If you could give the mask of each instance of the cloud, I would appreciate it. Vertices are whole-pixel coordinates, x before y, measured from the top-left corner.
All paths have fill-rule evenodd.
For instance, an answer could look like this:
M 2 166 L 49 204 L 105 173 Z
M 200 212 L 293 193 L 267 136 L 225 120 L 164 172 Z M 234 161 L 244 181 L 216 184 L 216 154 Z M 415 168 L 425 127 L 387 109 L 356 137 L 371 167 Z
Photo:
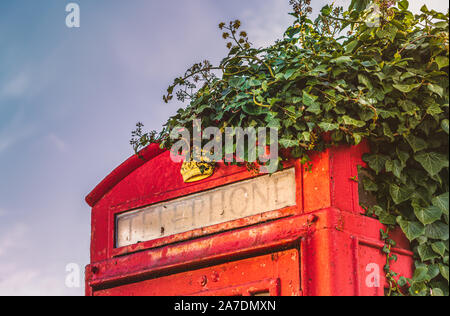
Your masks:
M 444 12 L 448 10 L 449 6 L 448 2 L 440 0 L 426 0 L 428 1 L 420 0 L 410 0 L 410 6 L 409 8 L 412 12 L 416 13 L 420 12 L 420 9 L 425 3 L 428 8 L 429 9 L 433 9 L 439 11 Z
M 243 24 L 243 28 L 248 31 L 250 41 L 257 47 L 267 46 L 273 44 L 277 39 L 281 38 L 285 30 L 292 22 L 292 20 L 287 13 L 291 11 L 288 1 L 270 0 L 261 1 L 261 5 L 246 10 L 242 13 L 241 17 Z
M 0 126 L 0 154 L 8 148 L 18 142 L 30 136 L 35 129 L 31 124 L 25 124 L 25 113 L 23 108 L 20 108 L 11 120 L 4 125 Z
M 48 136 L 48 138 L 53 145 L 61 152 L 67 152 L 67 147 L 68 149 L 67 143 L 62 140 L 61 138 L 56 135 L 52 133 Z
M 0 135 L 0 153 L 4 151 L 9 147 L 16 142 L 16 137 L 12 137 L 8 138 L 4 137 L 2 139 L 2 135 Z
M 6 255 L 10 249 L 16 250 L 20 245 L 20 240 L 25 240 L 28 229 L 27 224 L 19 223 L 14 225 L 11 229 L 5 231 L 0 237 L 0 258 Z
M 30 83 L 30 78 L 28 74 L 24 73 L 20 73 L 0 87 L 0 98 L 3 97 L 19 97 L 23 95 L 28 90 Z
M 191 63 L 192 57 L 191 53 L 198 53 L 198 46 L 204 45 L 205 39 L 217 37 L 217 31 L 215 27 L 218 22 L 214 16 L 214 5 L 208 1 L 195 1 L 175 3 L 167 2 L 160 4 L 150 1 L 137 3 L 143 6 L 137 11 L 124 9 L 123 16 L 132 15 L 129 19 L 121 19 L 111 26 L 107 36 L 107 43 L 111 48 L 109 52 L 115 59 L 116 67 L 123 67 L 127 72 L 131 72 L 148 80 L 156 75 L 161 76 L 178 72 Z M 158 21 L 158 29 L 153 29 L 153 23 L 141 23 L 147 20 L 149 16 Z M 158 11 L 170 12 L 171 19 L 160 18 Z M 146 27 L 146 32 L 136 31 Z M 213 25 L 213 28 L 206 28 L 205 25 Z M 176 19 L 179 23 L 172 23 Z
M 44 274 L 37 269 L 32 269 L 28 268 L 24 269 L 13 268 L 7 265 L 0 265 L 0 270 L 2 270 L 2 274 L 0 277 L 0 296 L 46 296 L 67 294 L 64 284 L 58 277 Z
M 30 256 L 33 256 L 32 252 L 26 251 L 27 247 L 30 247 L 30 237 L 32 234 L 30 227 L 22 223 L 17 223 L 9 229 L 0 231 L 0 296 L 26 296 L 63 295 L 74 295 L 79 294 L 80 289 L 70 289 L 65 286 L 65 277 L 64 279 L 65 267 L 62 263 L 48 262 L 44 267 L 37 262 L 30 261 Z M 81 281 L 83 276 L 80 275 Z

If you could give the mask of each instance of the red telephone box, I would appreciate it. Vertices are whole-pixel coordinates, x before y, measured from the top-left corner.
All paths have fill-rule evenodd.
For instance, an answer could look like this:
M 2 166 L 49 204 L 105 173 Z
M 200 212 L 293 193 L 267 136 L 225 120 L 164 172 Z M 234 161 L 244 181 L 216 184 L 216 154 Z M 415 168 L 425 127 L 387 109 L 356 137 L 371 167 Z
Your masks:
M 387 259 L 381 250 L 385 244 L 380 240 L 380 229 L 384 228 L 377 220 L 365 217 L 359 204 L 358 165 L 364 165 L 362 154 L 369 151 L 365 143 L 355 147 L 344 146 L 332 148 L 313 155 L 312 170 L 305 170 L 299 161 L 289 161 L 284 170 L 273 175 L 255 175 L 242 168 L 218 164 L 212 177 L 193 183 L 185 183 L 180 173 L 181 164 L 172 162 L 168 151 L 163 151 L 154 143 L 141 152 L 142 158 L 133 156 L 102 181 L 86 199 L 92 210 L 91 263 L 86 269 L 86 295 L 93 296 L 117 295 L 202 296 L 339 296 L 384 295 L 385 279 L 383 269 Z M 395 237 L 398 246 L 393 251 L 399 257 L 392 269 L 408 278 L 412 275 L 412 255 L 407 240 L 398 232 Z

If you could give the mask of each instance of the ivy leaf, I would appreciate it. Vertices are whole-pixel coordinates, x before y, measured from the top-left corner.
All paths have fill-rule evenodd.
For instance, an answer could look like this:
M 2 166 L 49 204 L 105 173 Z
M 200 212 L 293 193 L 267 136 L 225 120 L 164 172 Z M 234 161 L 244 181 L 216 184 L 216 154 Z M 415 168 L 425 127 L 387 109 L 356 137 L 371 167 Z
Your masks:
M 370 2 L 370 0 L 352 0 L 351 4 L 350 5 L 349 10 L 353 11 L 354 9 L 356 12 L 360 12 L 366 9 Z
M 393 43 L 398 32 L 398 28 L 394 25 L 393 24 L 389 24 L 386 28 L 386 31 L 388 35 L 389 40 Z
M 404 93 L 408 93 L 421 86 L 421 84 L 411 84 L 407 85 L 399 84 L 394 84 L 393 87 L 400 91 Z
M 441 195 L 432 199 L 432 204 L 440 209 L 444 214 L 449 215 L 449 192 L 446 193 Z
M 403 186 L 399 186 L 394 184 L 392 184 L 389 189 L 391 197 L 397 205 L 408 200 L 412 197 L 413 193 L 413 191 Z
M 352 53 L 357 46 L 359 42 L 358 40 L 354 40 L 352 41 L 345 46 L 345 52 L 348 53 Z
M 399 278 L 398 283 L 399 286 L 402 287 L 406 286 L 408 284 L 408 280 L 404 277 L 403 276 Z
M 433 250 L 433 251 L 437 253 L 443 257 L 445 256 L 445 254 L 446 248 L 444 243 L 442 242 L 435 242 L 437 243 L 433 243 L 431 246 Z
M 435 278 L 440 274 L 439 265 L 437 264 L 430 264 L 432 265 L 428 265 L 428 272 L 429 280 L 431 280 Z
M 263 81 L 261 85 L 262 88 L 264 92 L 267 92 L 268 90 L 268 83 L 267 81 Z
M 444 278 L 448 281 L 449 281 L 449 267 L 450 266 L 441 264 L 439 265 L 440 271 L 441 273 Z
M 401 150 L 397 148 L 396 151 L 397 155 L 400 160 L 402 164 L 402 165 L 406 167 L 406 164 L 410 156 L 408 153 Z
M 414 282 L 420 282 L 427 281 L 428 279 L 428 269 L 425 267 L 427 266 L 423 266 L 416 268 L 416 269 L 414 273 L 413 278 Z
M 303 102 L 306 106 L 310 106 L 314 104 L 318 97 L 313 95 L 311 95 L 305 91 L 303 91 Z
M 362 179 L 364 190 L 370 192 L 374 192 L 378 191 L 378 187 L 377 184 L 367 177 L 365 177 Z
M 356 145 L 360 144 L 363 139 L 364 135 L 365 134 L 357 133 L 353 133 L 353 136 L 352 134 L 355 144 Z
M 340 56 L 340 57 L 330 60 L 330 63 L 334 63 L 338 65 L 345 64 L 343 63 L 348 63 L 352 62 L 352 58 L 349 56 Z
M 445 96 L 444 95 L 444 89 L 440 86 L 432 84 L 430 84 L 427 87 L 431 92 L 435 93 L 441 97 Z M 435 106 L 439 107 L 438 105 Z
M 229 81 L 230 86 L 234 88 L 239 89 L 243 86 L 246 80 L 246 78 L 242 77 L 236 77 L 238 78 L 234 78 Z
M 430 293 L 430 289 L 429 289 L 424 281 L 418 282 L 420 281 L 414 281 L 409 289 L 409 292 L 414 296 L 426 296 Z M 424 278 L 427 279 L 427 278 L 428 277 Z
M 364 161 L 368 163 L 369 167 L 372 169 L 378 174 L 385 168 L 386 161 L 389 159 L 387 156 L 383 155 L 364 155 Z
M 358 74 L 358 78 L 359 82 L 365 86 L 370 90 L 374 89 L 373 88 L 373 85 L 368 77 L 362 74 Z
M 420 163 L 427 172 L 432 176 L 434 176 L 438 174 L 442 169 L 446 167 L 448 168 L 449 166 L 449 162 L 446 156 L 443 155 L 438 153 L 432 152 L 428 153 L 422 153 L 418 155 L 415 156 L 415 160 Z
M 331 131 L 336 130 L 339 128 L 339 125 L 335 123 L 321 122 L 323 123 L 319 123 L 318 125 L 323 131 L 327 132 Z
M 384 135 L 387 136 L 393 143 L 395 140 L 395 138 L 392 132 L 392 131 L 387 123 L 382 123 Z
M 431 239 L 440 240 L 441 240 L 445 241 L 449 239 L 449 226 L 443 222 L 436 222 L 432 224 L 425 227 L 425 236 Z
M 448 135 L 449 133 L 449 121 L 448 119 L 444 119 L 441 123 L 441 127 Z
M 426 113 L 432 116 L 437 115 L 438 115 L 444 112 L 440 107 L 438 104 L 434 104 L 427 108 L 427 109 Z
M 306 111 L 309 112 L 313 113 L 317 115 L 321 113 L 322 111 L 322 110 L 319 103 L 315 102 L 313 104 L 307 107 Z
M 441 219 L 442 213 L 441 209 L 435 206 L 431 206 L 427 208 L 416 208 L 414 211 L 416 216 L 420 221 L 422 223 L 425 225 L 431 224 L 435 222 L 440 219 Z
M 297 70 L 298 69 L 289 69 L 285 72 L 284 77 L 286 80 L 290 79 Z
M 246 81 L 246 85 L 251 88 L 252 87 L 260 87 L 262 83 L 260 80 L 252 78 L 253 79 L 250 79 Z
M 267 126 L 268 128 L 279 129 L 281 128 L 281 124 L 280 119 L 276 118 L 273 118 L 269 120 Z
M 409 6 L 409 2 L 406 0 L 402 0 L 398 2 L 398 5 L 399 9 L 403 10 L 404 11 L 408 10 Z
M 254 116 L 263 114 L 268 112 L 268 108 L 264 107 L 257 106 L 253 104 L 245 104 L 242 106 L 242 110 L 246 113 L 250 115 L 254 115 Z
M 444 297 L 445 295 L 443 291 L 441 289 L 437 288 L 433 288 L 432 291 L 432 296 L 435 297 Z
M 386 171 L 388 172 L 392 172 L 397 178 L 401 179 L 401 175 L 404 168 L 404 166 L 400 161 L 396 160 L 388 160 L 386 163 Z
M 396 26 L 392 25 L 388 25 L 383 29 L 378 29 L 378 32 L 377 30 L 376 35 L 380 38 L 386 38 L 393 42 L 395 38 L 398 31 L 398 29 Z
M 365 122 L 354 119 L 346 115 L 345 114 L 342 118 L 345 124 L 345 125 L 349 125 L 358 127 L 362 127 L 366 125 L 366 123 Z
M 418 247 L 418 249 L 419 256 L 420 256 L 423 262 L 428 261 L 435 259 L 439 257 L 432 249 L 429 245 L 425 244 Z M 428 272 L 427 270 L 427 274 L 428 276 Z
M 424 234 L 425 230 L 425 228 L 421 223 L 417 222 L 413 222 L 405 220 L 400 216 L 398 217 L 397 218 L 397 222 L 400 226 L 402 230 L 410 241 L 412 241 Z
M 387 225 L 395 225 L 396 223 L 396 217 L 386 211 L 380 207 L 378 206 L 377 206 L 373 209 L 375 210 L 375 214 L 378 218 L 381 223 Z
M 423 150 L 428 148 L 428 143 L 426 142 L 422 139 L 413 135 L 408 135 L 406 138 L 411 147 L 415 153 Z
M 291 148 L 297 146 L 299 142 L 295 140 L 287 139 L 280 139 L 279 144 L 284 148 Z
M 400 100 L 398 103 L 405 112 L 410 115 L 415 115 L 417 111 L 421 110 L 420 109 L 417 105 L 417 104 L 409 100 Z
M 332 7 L 329 5 L 324 6 L 321 10 L 321 14 L 324 16 L 328 16 L 330 15 L 332 11 Z
M 449 66 L 449 58 L 444 56 L 438 56 L 435 58 L 435 62 L 438 64 L 439 70 L 445 67 Z

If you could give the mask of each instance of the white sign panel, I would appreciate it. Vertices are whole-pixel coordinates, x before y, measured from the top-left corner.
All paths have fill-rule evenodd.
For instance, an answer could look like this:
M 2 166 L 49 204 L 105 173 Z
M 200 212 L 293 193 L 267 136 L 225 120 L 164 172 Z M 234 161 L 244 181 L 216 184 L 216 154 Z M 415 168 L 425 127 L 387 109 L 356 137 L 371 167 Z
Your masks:
M 267 175 L 229 185 L 170 201 L 154 205 L 138 210 L 119 215 L 116 219 L 116 247 L 122 247 L 173 235 L 238 219 L 296 205 L 296 193 L 295 170 L 291 168 L 271 175 Z

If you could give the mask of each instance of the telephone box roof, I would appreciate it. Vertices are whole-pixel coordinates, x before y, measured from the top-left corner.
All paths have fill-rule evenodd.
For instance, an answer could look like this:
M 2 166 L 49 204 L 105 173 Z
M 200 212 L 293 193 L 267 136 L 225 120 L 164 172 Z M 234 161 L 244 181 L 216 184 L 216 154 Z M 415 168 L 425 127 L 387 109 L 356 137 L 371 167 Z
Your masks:
M 113 171 L 98 184 L 92 192 L 87 195 L 86 199 L 85 199 L 89 206 L 94 207 L 103 197 L 106 194 L 120 182 L 134 171 L 143 165 L 147 162 L 153 159 L 166 151 L 165 149 L 161 149 L 159 144 L 151 144 L 145 148 L 137 155 L 133 155 Z

